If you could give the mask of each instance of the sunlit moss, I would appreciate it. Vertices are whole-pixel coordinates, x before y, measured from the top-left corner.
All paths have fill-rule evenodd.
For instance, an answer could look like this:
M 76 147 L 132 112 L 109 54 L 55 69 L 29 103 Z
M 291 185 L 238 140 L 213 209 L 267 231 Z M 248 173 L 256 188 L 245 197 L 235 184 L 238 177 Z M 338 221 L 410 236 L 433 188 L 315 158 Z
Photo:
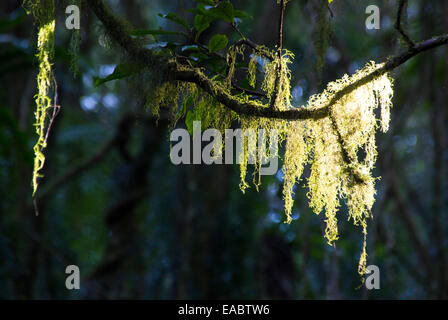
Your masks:
M 332 130 L 332 126 L 329 119 L 327 118 L 313 122 L 311 127 L 313 148 L 313 157 L 310 176 L 308 182 L 310 206 L 317 215 L 325 209 L 326 225 L 325 236 L 330 244 L 338 238 L 337 222 L 336 215 L 340 204 L 342 177 L 344 163 L 337 137 Z
M 311 163 L 311 171 L 308 180 L 308 196 L 310 200 L 310 206 L 317 215 L 324 211 L 326 224 L 325 237 L 330 245 L 339 238 L 337 214 L 342 200 L 346 199 L 349 215 L 354 224 L 362 226 L 364 236 L 366 235 L 367 220 L 371 215 L 371 211 L 375 198 L 374 178 L 372 174 L 377 155 L 375 137 L 376 129 L 387 130 L 392 102 L 392 82 L 388 74 L 383 74 L 356 88 L 335 102 L 333 101 L 337 93 L 382 67 L 371 62 L 351 76 L 345 75 L 340 79 L 330 83 L 322 93 L 311 96 L 306 108 L 320 108 L 330 105 L 331 116 L 319 120 L 293 121 L 278 129 L 286 134 L 286 145 L 284 161 L 284 181 L 283 196 L 285 203 L 286 222 L 290 222 L 293 203 L 293 187 L 300 179 L 305 164 Z M 273 94 L 275 78 L 275 60 L 266 67 L 265 80 L 262 87 L 267 92 L 269 97 Z M 365 272 L 366 259 L 367 258 L 365 239 L 358 268 L 361 275 Z M 262 128 L 266 126 L 266 121 L 253 120 L 247 127 Z M 344 159 L 342 146 L 354 162 L 349 163 Z M 288 109 L 287 99 L 282 98 L 282 109 Z M 376 108 L 381 108 L 381 117 L 377 120 L 375 113 Z M 286 73 L 282 81 L 288 83 L 289 77 Z
M 46 147 L 46 130 L 48 114 L 47 113 L 52 106 L 52 102 L 49 95 L 54 79 L 52 67 L 54 56 L 54 34 L 55 30 L 54 7 L 54 1 L 46 0 L 38 1 L 24 1 L 23 5 L 27 12 L 32 14 L 35 18 L 38 29 L 37 57 L 39 64 L 39 70 L 37 78 L 37 86 L 38 92 L 35 97 L 36 106 L 35 115 L 35 126 L 38 139 L 34 147 L 34 163 L 32 180 L 33 196 L 37 190 L 38 184 L 38 178 L 42 177 L 41 171 L 44 165 L 45 159 L 43 151 Z
M 248 78 L 250 86 L 254 88 L 256 85 L 256 80 L 257 62 L 257 58 L 258 58 L 256 54 L 252 54 L 252 55 L 249 61 L 248 68 Z
M 257 190 L 261 183 L 260 168 L 265 161 L 272 157 L 278 158 L 279 157 L 277 144 L 281 144 L 286 139 L 288 124 L 286 120 L 273 119 L 253 117 L 254 116 L 240 116 L 239 120 L 241 124 L 241 128 L 246 134 L 251 131 L 255 133 L 255 139 L 244 138 L 245 146 L 244 153 L 240 155 L 240 176 L 241 180 L 240 185 L 240 189 L 244 192 L 249 186 L 246 179 L 247 169 L 248 163 L 253 164 L 254 166 L 252 181 Z M 260 136 L 263 131 L 264 133 L 265 144 L 259 144 Z M 277 138 L 277 141 L 273 140 L 274 134 Z
M 337 93 L 376 71 L 381 66 L 371 62 L 351 76 L 345 75 L 341 78 L 329 84 L 323 92 L 310 97 L 306 108 L 317 109 L 330 105 L 330 118 L 291 121 L 244 115 L 238 115 L 218 102 L 212 94 L 208 94 L 193 84 L 186 84 L 176 81 L 170 81 L 157 85 L 153 95 L 153 113 L 158 115 L 162 106 L 170 106 L 173 114 L 175 110 L 178 118 L 190 112 L 190 118 L 201 121 L 202 129 L 215 128 L 222 132 L 231 127 L 234 120 L 240 121 L 242 132 L 251 131 L 257 133 L 263 129 L 266 134 L 266 145 L 259 145 L 257 139 L 243 134 L 243 150 L 237 159 L 240 165 L 240 188 L 243 193 L 249 186 L 247 179 L 249 163 L 254 166 L 252 182 L 257 189 L 261 182 L 260 170 L 263 160 L 270 156 L 280 157 L 276 148 L 271 149 L 272 141 L 268 138 L 274 133 L 278 135 L 278 143 L 286 142 L 284 158 L 284 181 L 283 196 L 285 204 L 286 222 L 291 222 L 294 185 L 300 181 L 305 165 L 310 164 L 310 174 L 307 181 L 309 204 L 316 214 L 325 213 L 325 237 L 330 245 L 339 238 L 338 223 L 338 213 L 342 200 L 346 201 L 350 220 L 356 225 L 361 226 L 365 237 L 367 230 L 367 220 L 370 216 L 375 197 L 374 178 L 372 174 L 377 155 L 375 135 L 377 129 L 387 130 L 388 126 L 392 94 L 392 82 L 387 74 L 381 74 L 369 82 L 360 85 L 336 100 Z M 291 75 L 288 65 L 294 56 L 285 50 L 283 56 L 270 62 L 265 66 L 265 77 L 261 86 L 270 100 L 276 95 L 278 99 L 275 107 L 280 110 L 287 110 L 292 108 L 290 96 L 290 83 Z M 212 78 L 213 91 L 226 95 L 242 103 L 249 101 L 249 96 L 242 93 L 233 94 L 230 85 L 237 55 L 243 53 L 233 48 L 227 57 L 230 67 L 226 78 Z M 365 239 L 359 263 L 359 273 L 364 274 L 367 256 Z M 253 85 L 256 63 L 253 55 L 248 73 Z M 268 108 L 272 106 L 251 100 L 252 104 L 259 104 L 259 108 Z M 375 113 L 376 108 L 381 108 L 381 117 L 377 120 Z M 199 74 L 203 75 L 201 69 L 195 69 Z M 347 162 L 344 150 L 351 161 Z M 180 101 L 184 102 L 179 110 Z M 225 143 L 223 140 L 220 153 Z
M 261 87 L 266 92 L 267 96 L 270 100 L 275 96 L 276 102 L 275 100 L 274 106 L 279 110 L 285 110 L 291 108 L 291 97 L 290 88 L 291 72 L 288 66 L 292 61 L 295 55 L 287 50 L 285 50 L 281 57 L 274 60 L 266 64 L 265 69 L 265 75 L 264 80 Z M 278 88 L 275 87 L 278 80 Z
M 370 217 L 375 197 L 374 179 L 371 174 L 377 157 L 375 138 L 376 129 L 380 126 L 383 131 L 388 129 L 389 116 L 393 91 L 392 82 L 386 73 L 377 78 L 358 87 L 338 100 L 331 108 L 331 113 L 339 129 L 343 145 L 351 159 L 355 159 L 353 163 L 348 164 L 343 160 L 341 143 L 329 118 L 314 121 L 312 126 L 313 142 L 313 157 L 310 177 L 308 183 L 309 189 L 310 205 L 317 214 L 325 209 L 327 227 L 325 236 L 330 243 L 338 238 L 337 223 L 336 215 L 338 210 L 340 199 L 346 198 L 350 217 L 355 225 L 361 225 L 365 235 L 367 223 L 366 219 Z M 312 96 L 309 100 L 308 107 L 316 108 L 328 105 L 336 93 L 383 66 L 371 62 L 352 76 L 346 75 L 328 85 L 326 90 L 320 94 Z M 365 272 L 366 255 L 364 243 L 360 261 L 359 273 Z M 374 112 L 379 106 L 381 110 L 381 120 L 376 119 Z M 360 162 L 358 155 L 362 149 L 365 158 Z M 354 176 L 354 171 L 358 177 L 362 177 L 362 181 L 358 181 Z
M 358 272 L 363 278 L 366 273 L 368 271 L 366 270 L 367 262 L 367 248 L 366 250 L 367 242 L 367 224 L 364 220 L 362 225 L 363 229 L 363 245 L 359 261 L 358 266 Z
M 187 97 L 192 96 L 197 96 L 197 89 L 195 84 L 177 81 L 167 81 L 155 87 L 147 97 L 146 108 L 151 111 L 156 119 L 158 120 L 160 117 L 161 108 L 167 109 L 173 127 L 178 120 L 178 119 L 185 115 L 186 110 L 179 109 L 179 103 Z
M 226 76 L 225 83 L 228 88 L 230 88 L 235 71 L 235 67 L 237 62 L 238 56 L 244 57 L 244 47 L 242 46 L 231 46 L 228 53 L 226 58 L 228 67 Z
M 243 93 L 234 94 L 232 83 L 239 57 L 244 58 L 244 46 L 231 46 L 226 57 L 228 67 L 225 75 L 219 75 L 211 80 L 208 94 L 195 84 L 175 80 L 169 76 L 151 81 L 151 93 L 147 98 L 147 104 L 156 118 L 160 117 L 161 108 L 167 108 L 173 127 L 179 118 L 189 116 L 189 120 L 200 120 L 203 128 L 216 128 L 224 134 L 225 129 L 231 128 L 233 121 L 239 121 L 243 132 L 257 132 L 265 130 L 267 145 L 258 145 L 258 136 L 243 136 L 243 152 L 239 155 L 240 169 L 240 189 L 244 192 L 249 186 L 247 180 L 248 164 L 254 164 L 253 183 L 257 189 L 261 182 L 260 169 L 267 157 L 280 157 L 276 142 L 270 138 L 275 133 L 278 137 L 278 143 L 286 142 L 284 158 L 284 184 L 283 193 L 286 221 L 291 222 L 294 185 L 300 181 L 305 165 L 310 164 L 310 175 L 307 180 L 309 204 L 316 214 L 325 213 L 325 237 L 330 245 L 338 239 L 338 213 L 342 199 L 346 200 L 350 220 L 356 225 L 361 226 L 364 240 L 358 268 L 360 274 L 365 274 L 367 254 L 366 249 L 367 219 L 371 217 L 371 211 L 375 198 L 375 179 L 372 175 L 377 156 L 375 137 L 376 130 L 388 131 L 393 92 L 392 81 L 387 74 L 382 74 L 339 98 L 338 92 L 371 74 L 382 66 L 371 62 L 352 76 L 345 75 L 340 79 L 329 83 L 324 92 L 311 96 L 305 108 L 316 109 L 330 107 L 329 117 L 316 120 L 304 120 L 291 121 L 238 115 L 215 99 L 214 94 L 218 92 L 243 104 L 250 100 L 252 105 L 280 110 L 292 110 L 290 85 L 291 73 L 289 66 L 295 55 L 286 50 L 272 51 L 262 46 L 253 49 L 248 66 L 249 85 L 256 88 L 257 57 L 270 57 L 264 65 L 264 77 L 261 87 L 267 97 L 262 103 Z M 39 139 L 34 147 L 35 158 L 33 176 L 33 195 L 36 191 L 38 182 L 45 160 L 44 154 L 47 114 L 52 105 L 49 95 L 54 78 L 52 67 L 54 55 L 54 0 L 24 0 L 24 7 L 35 16 L 38 29 L 38 51 L 39 71 L 37 79 L 38 93 L 36 97 L 36 131 Z M 318 69 L 322 69 L 327 40 L 330 29 L 327 19 L 327 1 L 320 1 L 319 28 L 316 46 L 318 57 Z M 205 77 L 203 69 L 177 64 L 172 58 L 169 64 L 195 71 L 195 76 Z M 71 44 L 75 59 L 79 45 L 79 34 L 75 35 Z M 375 116 L 376 108 L 381 108 L 379 120 Z M 224 140 L 218 152 L 223 152 Z M 156 66 L 147 66 L 149 70 Z
M 302 175 L 304 167 L 308 161 L 310 144 L 306 141 L 308 135 L 307 130 L 306 121 L 297 121 L 288 123 L 288 127 L 286 141 L 286 145 L 283 170 L 284 172 L 284 179 L 283 194 L 286 217 L 287 217 L 287 223 L 291 223 L 291 215 L 293 203 L 293 187 L 300 179 Z

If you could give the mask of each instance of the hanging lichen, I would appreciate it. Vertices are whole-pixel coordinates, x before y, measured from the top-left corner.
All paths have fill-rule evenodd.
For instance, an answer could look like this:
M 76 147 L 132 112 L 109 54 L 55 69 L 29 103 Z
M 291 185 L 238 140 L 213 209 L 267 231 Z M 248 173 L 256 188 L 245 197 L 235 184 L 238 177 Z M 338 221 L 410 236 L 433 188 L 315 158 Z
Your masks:
M 223 105 L 214 95 L 218 92 L 243 104 L 250 101 L 253 106 L 284 111 L 293 109 L 291 102 L 291 72 L 289 67 L 295 55 L 285 49 L 273 51 L 261 46 L 253 47 L 249 61 L 247 74 L 249 85 L 255 89 L 257 69 L 259 58 L 267 59 L 263 64 L 264 78 L 260 87 L 265 95 L 262 103 L 249 94 L 236 90 L 233 82 L 239 58 L 245 59 L 244 46 L 232 45 L 223 60 L 227 67 L 224 74 L 217 74 L 209 80 L 205 74 L 207 68 L 182 65 L 171 58 L 168 62 L 179 70 L 194 68 L 195 76 L 209 81 L 208 93 L 195 84 L 168 77 L 151 80 L 150 94 L 146 95 L 146 104 L 157 119 L 161 116 L 161 110 L 166 109 L 173 128 L 179 118 L 185 117 L 190 132 L 193 121 L 201 121 L 201 129 L 216 128 L 225 136 L 225 130 L 231 127 L 234 121 L 240 121 L 242 133 L 242 148 L 237 160 L 240 165 L 240 188 L 243 193 L 248 187 L 248 165 L 253 165 L 253 183 L 257 190 L 261 182 L 261 168 L 269 157 L 280 157 L 278 146 L 286 141 L 283 167 L 284 179 L 283 193 L 286 221 L 290 224 L 294 201 L 294 187 L 301 179 L 305 166 L 310 164 L 310 174 L 307 180 L 309 205 L 316 214 L 325 213 L 325 238 L 330 245 L 339 238 L 338 225 L 338 215 L 342 200 L 346 200 L 349 219 L 362 228 L 363 244 L 357 271 L 362 275 L 366 272 L 367 251 L 366 247 L 367 223 L 375 198 L 375 178 L 371 175 L 378 155 L 374 136 L 377 130 L 388 131 L 392 94 L 392 82 L 387 74 L 380 74 L 368 82 L 363 82 L 340 97 L 336 94 L 383 67 L 371 62 L 351 76 L 345 75 L 340 79 L 330 83 L 322 93 L 311 96 L 305 108 L 312 109 L 329 108 L 327 118 L 290 121 L 238 114 Z M 38 33 L 37 55 L 39 63 L 37 82 L 38 92 L 36 96 L 36 129 L 38 140 L 34 148 L 35 156 L 33 176 L 33 194 L 35 194 L 45 159 L 43 152 L 46 146 L 47 113 L 53 106 L 49 94 L 54 79 L 52 67 L 54 55 L 54 0 L 42 0 L 38 1 L 24 0 L 24 7 L 35 16 Z M 316 47 L 318 54 L 318 67 L 322 66 L 329 29 L 326 18 L 328 14 L 321 8 L 319 19 L 320 30 Z M 72 40 L 72 50 L 76 56 L 79 44 L 79 34 L 74 33 Z M 226 141 L 222 141 L 214 150 L 214 156 L 221 155 Z M 266 144 L 259 144 L 260 132 L 264 134 Z M 375 110 L 381 106 L 380 119 L 375 118 Z M 285 5 L 288 1 L 277 0 Z
M 317 109 L 330 105 L 330 117 L 314 120 L 304 120 L 290 121 L 269 119 L 246 116 L 240 116 L 241 129 L 246 130 L 266 130 L 269 134 L 274 129 L 280 134 L 280 141 L 286 140 L 283 171 L 284 177 L 283 195 L 287 223 L 291 222 L 291 215 L 293 204 L 293 193 L 294 185 L 299 182 L 305 165 L 311 163 L 311 171 L 307 181 L 310 206 L 316 214 L 325 213 L 325 237 L 330 245 L 339 238 L 338 225 L 338 213 L 342 200 L 346 199 L 349 217 L 355 225 L 361 226 L 364 239 L 358 270 L 362 276 L 365 272 L 367 254 L 366 249 L 367 220 L 370 216 L 375 196 L 374 179 L 371 174 L 377 157 L 375 138 L 376 129 L 386 131 L 388 127 L 393 90 L 391 80 L 387 74 L 383 74 L 357 87 L 349 93 L 334 101 L 336 93 L 374 72 L 383 66 L 371 62 L 351 76 L 345 75 L 340 79 L 330 83 L 323 92 L 310 97 L 306 108 Z M 261 162 L 250 151 L 259 148 L 245 136 L 246 144 L 240 158 L 240 188 L 244 192 L 249 185 L 246 181 L 248 163 L 254 165 L 254 175 L 259 173 Z M 289 94 L 290 73 L 287 66 L 292 55 L 288 53 L 282 57 L 279 92 L 281 104 L 277 107 L 281 110 L 291 109 Z M 266 64 L 265 77 L 261 88 L 266 91 L 268 99 L 274 95 L 276 60 Z M 381 106 L 380 119 L 375 118 L 375 110 Z M 254 176 L 254 185 L 258 188 L 260 181 Z M 352 162 L 348 162 L 344 157 L 345 151 Z
M 291 126 L 288 135 L 294 141 L 287 140 L 285 160 L 285 188 L 284 193 L 287 221 L 289 223 L 292 203 L 291 196 L 292 187 L 300 175 L 303 164 L 309 155 L 312 164 L 310 176 L 308 182 L 310 206 L 317 215 L 325 210 L 326 222 L 325 236 L 329 244 L 338 239 L 337 215 L 341 199 L 346 199 L 350 217 L 354 224 L 362 226 L 364 237 L 364 242 L 358 269 L 360 274 L 364 274 L 367 256 L 365 238 L 367 231 L 367 220 L 370 216 L 375 194 L 374 181 L 372 174 L 377 155 L 375 140 L 375 132 L 379 126 L 384 132 L 388 127 L 392 95 L 392 81 L 386 73 L 377 78 L 358 87 L 338 100 L 331 108 L 330 112 L 332 117 L 303 122 L 302 126 L 297 125 Z M 328 84 L 327 89 L 320 94 L 310 97 L 307 108 L 320 108 L 330 104 L 336 93 L 383 66 L 371 62 L 352 76 L 345 75 L 340 79 Z M 343 159 L 343 147 L 354 163 L 348 163 Z M 381 106 L 381 120 L 376 119 L 374 111 Z M 364 159 L 359 162 L 358 157 L 359 150 L 363 150 Z M 333 118 L 340 132 L 335 132 L 335 127 L 332 122 Z M 306 139 L 307 135 L 309 129 L 310 138 Z M 342 146 L 338 135 L 342 138 Z M 358 178 L 353 175 L 355 171 Z M 358 181 L 360 176 L 362 181 Z
M 37 1 L 25 0 L 23 4 L 28 13 L 32 13 L 35 19 L 38 30 L 37 56 L 39 64 L 39 72 L 37 78 L 37 86 L 38 92 L 35 98 L 36 105 L 35 116 L 35 120 L 36 132 L 38 136 L 38 140 L 34 147 L 34 165 L 32 181 L 33 191 L 34 196 L 38 185 L 38 178 L 42 177 L 41 171 L 44 165 L 45 159 L 43 151 L 46 147 L 46 130 L 48 115 L 47 113 L 52 106 L 51 98 L 49 96 L 53 81 L 53 72 L 52 67 L 54 56 L 54 34 L 55 30 L 54 5 L 54 0 L 41 0 Z
M 266 92 L 269 99 L 275 99 L 275 107 L 279 110 L 285 110 L 291 108 L 291 97 L 290 88 L 291 72 L 288 66 L 292 61 L 295 55 L 287 50 L 283 50 L 284 52 L 281 57 L 274 60 L 266 64 L 265 69 L 265 75 L 264 80 L 261 87 Z M 276 89 L 276 83 L 278 80 L 278 85 Z
M 305 140 L 310 138 L 307 130 L 306 121 L 296 121 L 288 123 L 288 131 L 286 139 L 286 146 L 284 159 L 284 179 L 283 194 L 286 217 L 286 222 L 289 223 L 292 221 L 291 215 L 293 204 L 293 187 L 300 179 L 302 175 L 304 167 L 307 163 L 310 150 L 308 150 L 311 144 Z
M 255 88 L 256 84 L 256 78 L 257 66 L 257 62 L 258 56 L 254 53 L 253 53 L 249 61 L 248 68 L 248 77 L 249 85 L 254 88 Z
M 187 127 L 191 131 L 193 121 L 201 121 L 201 129 L 216 128 L 225 136 L 225 130 L 231 127 L 234 120 L 239 121 L 243 133 L 241 151 L 237 159 L 240 166 L 240 188 L 243 193 L 249 188 L 248 175 L 248 165 L 253 165 L 252 181 L 257 190 L 261 182 L 260 170 L 267 157 L 279 157 L 278 148 L 271 148 L 286 141 L 283 169 L 284 177 L 283 196 L 287 223 L 291 222 L 294 186 L 299 182 L 306 165 L 310 163 L 310 174 L 307 180 L 309 205 L 316 214 L 325 213 L 325 238 L 330 245 L 339 238 L 338 223 L 338 216 L 342 201 L 345 200 L 348 208 L 349 219 L 361 227 L 364 238 L 358 269 L 362 276 L 365 272 L 367 255 L 366 248 L 367 220 L 370 216 L 375 194 L 374 181 L 372 172 L 377 156 L 375 134 L 377 129 L 388 130 L 392 93 L 392 82 L 387 74 L 380 74 L 368 82 L 363 82 L 340 97 L 336 95 L 347 87 L 372 74 L 382 66 L 371 62 L 351 76 L 345 75 L 340 79 L 330 83 L 322 93 L 311 96 L 305 108 L 314 109 L 329 108 L 329 116 L 320 119 L 298 120 L 290 120 L 273 119 L 248 115 L 238 115 L 217 101 L 213 93 L 219 92 L 243 104 L 249 101 L 260 108 L 275 108 L 282 111 L 292 109 L 290 84 L 291 76 L 289 65 L 293 58 L 293 54 L 284 49 L 281 55 L 263 48 L 252 51 L 248 67 L 249 84 L 255 88 L 258 54 L 269 58 L 264 64 L 264 78 L 260 88 L 265 92 L 267 103 L 263 104 L 243 92 L 235 93 L 232 82 L 236 67 L 237 60 L 240 56 L 244 59 L 244 52 L 237 46 L 231 46 L 226 57 L 227 67 L 225 75 L 217 75 L 210 80 L 211 94 L 206 92 L 195 84 L 173 80 L 169 80 L 156 84 L 148 103 L 154 115 L 159 118 L 161 108 L 167 108 L 175 122 L 182 117 L 186 118 Z M 261 129 L 265 132 L 267 144 L 263 145 L 257 144 L 257 135 Z M 206 78 L 204 69 L 194 68 L 198 78 Z M 226 141 L 223 141 L 214 155 L 221 154 Z M 380 119 L 375 118 L 375 110 L 381 106 Z M 279 140 L 270 140 L 274 134 Z M 177 68 L 187 68 L 178 64 Z

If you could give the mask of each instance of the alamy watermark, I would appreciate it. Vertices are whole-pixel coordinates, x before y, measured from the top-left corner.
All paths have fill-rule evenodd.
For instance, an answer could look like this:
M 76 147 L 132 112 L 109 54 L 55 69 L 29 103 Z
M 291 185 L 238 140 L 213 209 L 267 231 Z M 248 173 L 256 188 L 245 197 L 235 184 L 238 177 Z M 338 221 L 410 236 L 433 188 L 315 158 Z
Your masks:
M 75 290 L 73 289 L 79 290 L 80 288 L 80 270 L 78 266 L 74 265 L 68 265 L 65 270 L 65 273 L 69 275 L 66 278 L 65 285 L 68 290 Z
M 365 284 L 366 288 L 369 290 L 375 289 L 378 290 L 380 289 L 380 270 L 378 266 L 376 265 L 368 265 L 366 269 L 368 274 L 370 274 L 366 277 Z
M 235 163 L 240 164 L 244 162 L 247 155 L 247 164 L 261 163 L 260 172 L 261 175 L 273 175 L 277 173 L 278 169 L 278 132 L 274 129 L 269 131 L 269 137 L 264 129 L 255 130 L 251 129 L 244 130 L 240 129 L 225 129 L 224 140 L 220 131 L 216 129 L 208 129 L 203 132 L 201 132 L 201 121 L 193 121 L 193 135 L 192 140 L 188 130 L 181 128 L 176 129 L 171 132 L 170 141 L 176 143 L 172 145 L 170 153 L 171 162 L 175 165 L 184 164 L 231 164 Z M 236 163 L 234 160 L 234 141 L 236 141 Z M 267 146 L 267 138 L 269 138 L 269 149 Z M 209 142 L 204 147 L 202 142 Z
M 78 6 L 76 5 L 70 5 L 66 7 L 65 13 L 70 15 L 66 18 L 65 23 L 65 25 L 68 30 L 70 30 L 74 29 L 79 30 L 80 28 L 80 10 Z
M 370 5 L 366 7 L 365 13 L 369 15 L 366 19 L 365 21 L 365 25 L 368 30 L 376 29 L 376 30 L 380 29 L 380 10 L 378 6 L 374 5 Z

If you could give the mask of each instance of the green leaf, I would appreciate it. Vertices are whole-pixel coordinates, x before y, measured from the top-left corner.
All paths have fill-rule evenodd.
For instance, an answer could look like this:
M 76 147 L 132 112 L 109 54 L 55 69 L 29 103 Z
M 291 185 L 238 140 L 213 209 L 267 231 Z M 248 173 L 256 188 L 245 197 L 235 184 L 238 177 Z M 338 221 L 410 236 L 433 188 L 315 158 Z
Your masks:
M 200 14 L 198 15 L 196 15 L 194 19 L 194 26 L 197 32 L 196 35 L 196 39 L 197 41 L 201 33 L 209 27 L 212 20 L 213 20 L 211 17 Z
M 213 2 L 213 6 L 208 8 L 204 6 L 204 2 L 200 1 L 202 2 L 197 4 L 196 8 L 186 10 L 200 16 L 204 16 L 209 18 L 209 23 L 217 19 L 225 21 L 229 23 L 233 23 L 233 19 L 235 18 L 235 11 L 231 2 L 227 1 L 223 1 L 216 5 L 215 6 Z M 244 15 L 242 11 L 238 11 L 238 15 Z
M 213 17 L 227 22 L 232 23 L 235 16 L 234 9 L 232 3 L 231 3 L 227 1 L 224 1 L 219 3 L 216 7 L 214 7 L 209 10 Z
M 199 47 L 196 45 L 185 45 L 181 47 L 181 50 L 183 53 L 188 52 L 195 52 L 199 51 Z
M 161 14 L 159 14 L 159 16 L 165 19 L 167 19 L 182 26 L 188 30 L 189 28 L 189 26 L 186 20 L 180 17 L 178 14 L 174 13 L 169 13 L 165 15 Z
M 226 36 L 221 34 L 216 34 L 210 39 L 208 47 L 209 48 L 209 52 L 215 52 L 220 50 L 226 47 L 228 43 L 228 40 Z
M 105 83 L 110 81 L 124 78 L 129 76 L 138 72 L 141 68 L 138 64 L 134 63 L 124 63 L 116 66 L 112 74 L 108 75 L 107 77 L 103 78 L 94 77 L 94 86 L 97 87 Z
M 241 18 L 239 19 L 250 18 L 254 18 L 247 13 L 247 12 L 240 10 L 234 10 L 234 14 L 235 18 Z

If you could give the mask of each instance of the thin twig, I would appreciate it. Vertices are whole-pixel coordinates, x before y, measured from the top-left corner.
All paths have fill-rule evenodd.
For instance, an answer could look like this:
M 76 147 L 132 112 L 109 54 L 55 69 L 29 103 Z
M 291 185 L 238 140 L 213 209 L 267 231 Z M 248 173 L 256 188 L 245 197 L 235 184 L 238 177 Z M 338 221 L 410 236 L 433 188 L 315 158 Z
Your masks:
M 234 30 L 240 35 L 241 39 L 246 39 L 246 38 L 235 24 L 236 23 L 231 22 L 233 23 L 230 23 Z
M 60 105 L 58 103 L 58 88 L 56 79 L 54 77 L 54 99 L 53 104 L 54 102 L 53 109 L 53 113 L 50 119 L 50 120 L 45 136 L 45 144 L 47 143 L 50 131 L 52 127 L 54 121 L 56 117 L 59 113 L 60 109 Z
M 281 4 L 279 22 L 278 41 L 278 48 L 280 52 L 282 51 L 283 41 L 283 30 L 284 14 L 286 5 L 285 0 L 281 0 Z
M 395 24 L 395 28 L 396 28 L 403 38 L 408 44 L 410 48 L 414 48 L 416 45 L 414 41 L 410 39 L 410 38 L 407 33 L 402 27 L 402 23 L 401 19 L 405 8 L 407 5 L 407 0 L 399 0 L 397 15 Z
M 282 65 L 281 61 L 282 57 L 283 37 L 283 26 L 285 7 L 286 5 L 285 0 L 281 0 L 280 7 L 281 5 L 279 18 L 278 37 L 278 47 L 277 52 L 278 58 L 275 69 L 276 77 L 274 85 L 274 93 L 269 106 L 273 109 L 277 109 L 279 92 L 280 90 L 281 81 L 280 81 L 282 70 L 281 71 Z
M 268 50 L 265 50 L 259 45 L 249 39 L 245 38 L 246 39 L 242 39 L 236 42 L 234 46 L 246 45 L 247 46 L 251 48 L 259 54 L 259 55 L 264 57 L 270 60 L 271 61 L 275 60 L 275 56 L 271 54 Z

